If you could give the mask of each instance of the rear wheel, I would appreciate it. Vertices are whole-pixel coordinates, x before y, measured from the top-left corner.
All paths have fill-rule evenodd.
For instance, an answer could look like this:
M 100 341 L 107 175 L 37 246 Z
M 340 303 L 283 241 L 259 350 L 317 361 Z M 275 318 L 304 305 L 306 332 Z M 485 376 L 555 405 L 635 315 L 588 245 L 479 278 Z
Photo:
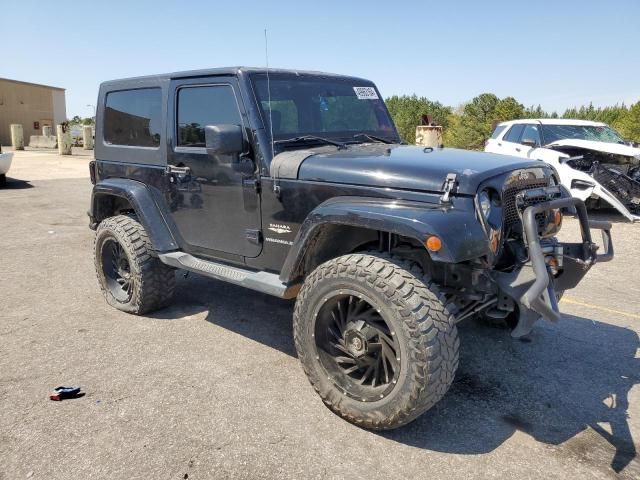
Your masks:
M 0 174 L 0 187 L 5 186 L 6 182 L 6 174 Z
M 152 246 L 142 225 L 132 216 L 120 215 L 103 220 L 98 227 L 95 239 L 95 266 L 100 286 L 107 302 L 119 310 L 135 314 L 144 314 L 164 307 L 170 303 L 175 286 L 175 274 L 173 269 L 163 264 L 153 254 Z
M 294 316 L 294 335 L 297 352 L 308 378 L 327 406 L 340 416 L 355 424 L 372 429 L 392 429 L 408 423 L 437 403 L 451 385 L 458 362 L 459 343 L 452 310 L 433 284 L 423 279 L 422 274 L 403 261 L 383 254 L 352 254 L 326 262 L 308 276 L 297 298 Z

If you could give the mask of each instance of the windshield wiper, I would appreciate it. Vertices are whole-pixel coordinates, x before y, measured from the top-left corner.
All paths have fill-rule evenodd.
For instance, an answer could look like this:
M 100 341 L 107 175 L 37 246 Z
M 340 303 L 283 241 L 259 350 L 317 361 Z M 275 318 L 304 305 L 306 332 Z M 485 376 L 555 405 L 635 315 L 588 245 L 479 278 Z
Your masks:
M 348 148 L 346 144 L 340 142 L 325 138 L 317 136 L 311 135 L 305 135 L 286 139 L 278 140 L 274 141 L 274 144 L 282 145 L 299 143 L 303 144 L 313 142 L 322 143 L 335 146 L 339 149 L 344 149 Z
M 391 144 L 395 142 L 388 139 L 387 139 L 373 135 L 362 133 L 358 133 L 360 134 L 356 134 L 352 137 L 355 139 L 355 138 L 364 137 L 370 140 L 375 142 L 379 142 L 387 144 Z

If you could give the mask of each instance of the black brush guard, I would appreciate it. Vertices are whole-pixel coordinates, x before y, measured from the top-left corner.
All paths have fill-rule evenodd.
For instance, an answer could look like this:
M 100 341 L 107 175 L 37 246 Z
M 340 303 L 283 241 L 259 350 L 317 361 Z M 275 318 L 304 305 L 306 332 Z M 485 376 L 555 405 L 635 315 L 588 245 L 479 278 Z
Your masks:
M 549 320 L 556 321 L 560 319 L 560 314 L 551 275 L 548 269 L 540 241 L 536 219 L 536 214 L 555 209 L 574 209 L 580 222 L 582 241 L 582 251 L 579 260 L 586 271 L 595 263 L 610 261 L 613 257 L 614 253 L 611 235 L 611 223 L 604 221 L 589 220 L 584 202 L 577 198 L 568 197 L 537 204 L 525 209 L 523 215 L 523 224 L 529 251 L 529 255 L 536 279 L 529 289 L 520 297 L 520 302 L 526 307 L 538 313 Z M 598 246 L 592 243 L 590 228 L 601 230 L 605 253 L 597 254 Z

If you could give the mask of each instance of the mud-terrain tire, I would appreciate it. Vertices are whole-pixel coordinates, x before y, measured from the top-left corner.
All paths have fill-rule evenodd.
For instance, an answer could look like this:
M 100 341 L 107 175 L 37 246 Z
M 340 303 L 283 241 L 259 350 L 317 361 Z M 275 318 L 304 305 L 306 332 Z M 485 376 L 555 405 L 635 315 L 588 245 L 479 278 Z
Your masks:
M 453 305 L 448 304 L 435 285 L 423 276 L 422 271 L 408 262 L 393 256 L 377 253 L 351 254 L 331 260 L 321 265 L 307 277 L 296 301 L 293 323 L 294 339 L 298 356 L 310 382 L 327 406 L 334 412 L 348 421 L 364 428 L 378 430 L 393 429 L 407 424 L 432 407 L 443 397 L 452 383 L 458 364 L 459 341 L 453 311 Z M 367 332 L 372 346 L 383 343 L 392 338 L 400 361 L 392 381 L 382 376 L 381 386 L 370 387 L 376 395 L 363 401 L 365 388 L 359 387 L 358 374 L 353 382 L 346 369 L 339 364 L 337 359 L 347 359 L 342 353 L 354 338 L 353 329 L 345 328 L 340 342 L 338 333 L 323 334 L 330 340 L 329 344 L 322 340 L 325 321 L 335 330 L 353 308 L 352 320 L 360 315 L 357 311 L 363 302 L 370 305 L 368 320 L 378 312 L 377 326 L 385 324 L 391 337 L 384 333 L 377 337 Z M 337 345 L 341 351 L 334 358 L 337 368 L 333 368 L 329 351 Z M 379 398 L 375 389 L 385 385 L 389 385 Z M 325 310 L 332 305 L 336 305 L 329 316 Z M 391 363 L 385 363 L 385 376 Z M 344 307 L 345 297 L 349 303 Z
M 171 302 L 175 286 L 175 270 L 161 263 L 156 256 L 152 255 L 152 246 L 147 234 L 143 227 L 134 216 L 120 215 L 105 219 L 99 225 L 95 234 L 94 253 L 95 267 L 100 286 L 107 302 L 114 307 L 125 312 L 140 315 L 154 311 L 166 306 Z

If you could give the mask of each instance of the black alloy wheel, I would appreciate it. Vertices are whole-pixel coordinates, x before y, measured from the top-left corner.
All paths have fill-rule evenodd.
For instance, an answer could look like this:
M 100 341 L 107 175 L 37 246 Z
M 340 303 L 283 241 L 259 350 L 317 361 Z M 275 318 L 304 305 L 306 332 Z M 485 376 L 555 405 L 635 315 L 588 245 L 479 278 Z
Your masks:
M 383 252 L 352 253 L 332 259 L 320 265 L 307 276 L 296 300 L 293 322 L 293 329 L 297 355 L 309 380 L 327 407 L 348 421 L 363 427 L 378 430 L 397 428 L 408 423 L 437 403 L 451 385 L 457 368 L 459 343 L 453 309 L 436 285 L 426 277 L 415 263 Z
M 102 245 L 102 262 L 103 274 L 106 281 L 106 286 L 114 297 L 121 302 L 128 302 L 131 298 L 133 290 L 133 284 L 134 280 L 131 272 L 130 263 L 126 253 L 121 244 L 114 238 L 108 238 Z
M 319 308 L 315 318 L 314 337 L 318 359 L 335 385 L 347 395 L 361 401 L 376 401 L 389 394 L 397 382 L 401 367 L 400 362 L 400 348 L 395 333 L 386 322 L 377 308 L 373 306 L 371 300 L 352 290 L 343 290 L 325 301 Z

